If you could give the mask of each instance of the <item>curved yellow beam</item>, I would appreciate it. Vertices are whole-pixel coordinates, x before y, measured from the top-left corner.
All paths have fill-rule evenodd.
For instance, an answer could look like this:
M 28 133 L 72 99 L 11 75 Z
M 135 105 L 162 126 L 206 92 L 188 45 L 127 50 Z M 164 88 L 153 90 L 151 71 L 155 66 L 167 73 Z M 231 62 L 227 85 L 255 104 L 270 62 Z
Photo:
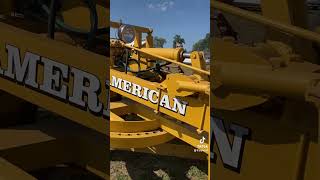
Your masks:
M 157 131 L 146 132 L 132 133 L 124 133 L 110 132 L 110 147 L 113 148 L 144 148 L 161 144 L 165 143 L 175 138 L 175 137 L 165 131 L 159 130 Z

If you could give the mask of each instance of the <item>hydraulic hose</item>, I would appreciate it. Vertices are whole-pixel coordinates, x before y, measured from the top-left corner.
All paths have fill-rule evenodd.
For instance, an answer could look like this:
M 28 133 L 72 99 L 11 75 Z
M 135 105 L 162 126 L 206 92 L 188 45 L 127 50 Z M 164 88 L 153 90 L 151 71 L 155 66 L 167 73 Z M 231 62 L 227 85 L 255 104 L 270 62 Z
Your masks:
M 55 28 L 56 18 L 57 4 L 57 0 L 51 0 L 50 9 L 48 20 L 48 37 L 52 39 L 54 39 Z

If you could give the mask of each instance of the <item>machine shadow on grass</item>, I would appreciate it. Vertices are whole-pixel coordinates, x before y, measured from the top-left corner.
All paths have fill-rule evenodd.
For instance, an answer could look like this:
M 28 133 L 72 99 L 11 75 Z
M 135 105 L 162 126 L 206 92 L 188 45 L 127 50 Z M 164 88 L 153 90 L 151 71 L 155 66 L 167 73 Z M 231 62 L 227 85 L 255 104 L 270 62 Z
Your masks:
M 140 153 L 132 153 L 128 151 L 111 151 L 111 167 L 110 172 L 111 176 L 111 180 L 125 179 L 140 180 L 146 179 L 151 180 L 174 179 L 188 179 L 207 180 L 208 165 L 206 161 L 192 160 L 179 158 L 175 157 L 154 155 L 150 154 Z

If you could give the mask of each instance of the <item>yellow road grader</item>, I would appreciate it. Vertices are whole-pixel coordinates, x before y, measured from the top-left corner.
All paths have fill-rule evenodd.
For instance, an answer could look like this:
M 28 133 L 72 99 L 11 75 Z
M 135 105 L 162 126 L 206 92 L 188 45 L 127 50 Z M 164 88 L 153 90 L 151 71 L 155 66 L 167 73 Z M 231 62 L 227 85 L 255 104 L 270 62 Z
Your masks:
M 211 68 L 212 74 L 211 89 L 212 93 L 211 104 L 212 109 L 211 126 L 213 132 L 211 176 L 212 179 L 243 180 L 257 179 L 262 180 L 315 180 L 320 178 L 319 170 L 320 162 L 319 130 L 320 70 L 319 51 L 320 35 L 316 32 L 311 30 L 307 22 L 309 12 L 307 8 L 308 1 L 302 0 L 263 0 L 257 5 L 261 12 L 253 12 L 236 7 L 234 1 L 225 1 L 211 0 L 211 15 L 212 33 L 211 45 L 213 59 Z M 250 41 L 244 43 L 244 33 Z M 261 33 L 263 38 L 258 40 Z M 252 10 L 254 6 L 247 8 Z
M 89 174 L 94 174 L 94 178 L 103 179 L 108 178 L 109 166 L 107 148 L 108 140 L 107 136 L 108 128 L 107 118 L 108 114 L 106 81 L 109 72 L 107 63 L 109 30 L 109 12 L 108 8 L 109 1 L 99 0 L 74 0 L 70 1 L 56 0 L 1 0 L 0 5 L 0 98 L 1 103 L 0 118 L 0 179 L 64 179 L 82 177 L 77 170 L 62 172 L 42 174 L 46 169 L 55 168 L 61 169 L 70 168 L 80 169 Z M 39 119 L 37 114 L 48 110 L 58 115 L 43 116 Z
M 138 26 L 125 24 L 120 22 L 110 22 L 110 27 L 118 30 L 118 37 L 110 39 L 110 77 L 109 81 L 110 87 L 110 146 L 112 150 L 123 150 L 181 157 L 183 158 L 200 159 L 208 161 L 209 157 L 210 110 L 209 106 L 210 84 L 209 80 L 210 74 L 206 67 L 204 53 L 195 51 L 190 53 L 185 52 L 183 48 L 153 48 L 153 29 Z M 191 66 L 182 62 L 187 58 L 191 58 Z
M 51 168 L 75 167 L 89 172 L 99 178 L 108 179 L 109 163 L 109 143 L 112 149 L 127 149 L 134 151 L 171 155 L 208 160 L 209 134 L 210 130 L 209 97 L 210 92 L 209 77 L 203 54 L 199 52 L 186 53 L 183 49 L 162 49 L 152 48 L 152 30 L 147 28 L 124 25 L 120 23 L 109 22 L 109 1 L 91 0 L 76 0 L 72 1 L 54 0 L 34 0 L 30 1 L 6 0 L 0 2 L 0 71 L 1 105 L 0 154 L 0 179 L 36 179 L 55 178 L 59 179 L 82 176 L 73 170 L 48 175 L 43 172 Z M 187 75 L 181 72 L 170 73 L 163 70 L 170 64 L 178 65 L 194 73 Z M 120 39 L 109 41 L 109 26 L 119 29 Z M 40 112 L 49 111 L 60 116 L 36 118 Z M 185 65 L 182 61 L 186 58 L 191 58 L 192 65 Z M 175 137 L 190 145 L 178 143 L 171 143 Z M 148 34 L 145 43 L 142 42 L 142 33 Z M 129 46 L 130 36 L 134 44 Z M 109 108 L 109 88 L 111 103 Z

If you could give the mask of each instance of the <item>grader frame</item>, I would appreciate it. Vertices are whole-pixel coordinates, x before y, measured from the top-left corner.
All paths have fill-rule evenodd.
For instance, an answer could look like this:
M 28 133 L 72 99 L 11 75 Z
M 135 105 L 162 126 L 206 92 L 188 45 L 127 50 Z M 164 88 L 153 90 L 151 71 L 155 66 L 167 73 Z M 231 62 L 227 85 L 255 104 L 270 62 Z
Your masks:
M 319 111 L 319 55 L 312 45 L 320 42 L 320 34 L 308 30 L 306 1 L 302 0 L 295 1 L 281 0 L 261 0 L 260 5 L 262 11 L 261 15 L 232 6 L 232 1 L 227 4 L 221 1 L 211 0 L 211 17 L 212 31 L 214 31 L 217 13 L 229 15 L 265 26 L 265 42 L 258 42 L 253 45 L 243 44 L 233 36 L 220 37 L 216 35 L 212 37 L 212 51 L 213 55 L 211 88 L 212 94 L 211 105 L 212 109 L 213 149 L 214 156 L 212 160 L 211 171 L 213 179 L 283 179 L 311 180 L 320 178 L 320 172 L 316 170 L 320 163 L 319 147 Z M 229 21 L 229 29 L 234 24 Z M 242 26 L 243 30 L 250 29 Z M 229 33 L 233 35 L 237 33 Z
M 110 67 L 110 131 L 111 149 L 123 150 L 181 157 L 186 158 L 207 160 L 209 157 L 209 149 L 210 115 L 209 100 L 210 88 L 209 77 L 210 73 L 207 71 L 203 53 L 199 52 L 193 52 L 189 55 L 180 48 L 153 48 L 153 44 L 152 29 L 138 26 L 126 25 L 132 27 L 135 32 L 135 37 L 132 44 L 125 43 L 118 39 L 111 39 L 110 44 L 111 52 L 110 56 L 111 60 Z M 163 62 L 177 65 L 187 69 L 193 71 L 194 75 L 176 72 L 166 73 L 166 77 L 159 77 L 156 70 L 151 68 L 163 65 L 157 65 L 157 61 Z M 125 24 L 117 22 L 111 22 L 111 28 L 118 28 Z M 192 62 L 191 66 L 184 64 L 183 61 L 185 57 L 190 57 Z M 184 144 L 169 143 L 175 138 L 179 139 L 185 142 Z M 151 77 L 142 77 L 141 72 L 149 72 Z M 122 59 L 123 54 L 130 54 L 129 60 Z M 142 43 L 143 33 L 146 33 L 145 43 Z M 120 68 L 119 61 L 124 62 L 124 67 Z M 136 115 L 130 120 L 125 118 L 131 115 Z M 195 153 L 195 149 L 200 150 L 201 153 Z M 204 138 L 202 143 L 200 143 L 202 138 Z M 169 64 L 164 64 L 164 67 Z

